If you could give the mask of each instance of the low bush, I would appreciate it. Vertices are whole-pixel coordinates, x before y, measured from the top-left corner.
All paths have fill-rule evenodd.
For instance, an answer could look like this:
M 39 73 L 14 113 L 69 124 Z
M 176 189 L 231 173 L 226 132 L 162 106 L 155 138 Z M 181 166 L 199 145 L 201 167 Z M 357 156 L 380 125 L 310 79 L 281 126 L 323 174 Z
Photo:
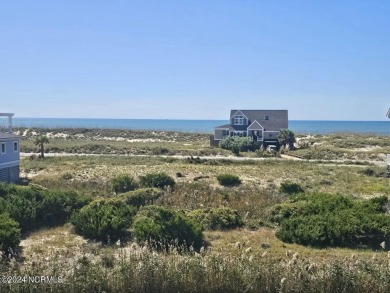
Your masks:
M 230 137 L 226 137 L 219 142 L 219 146 L 220 148 L 230 150 L 237 154 L 241 151 L 254 151 L 260 149 L 261 145 L 251 137 L 229 136 Z
M 136 182 L 134 178 L 124 174 L 116 177 L 112 180 L 112 183 L 113 189 L 116 194 L 121 193 L 122 193 L 134 190 L 138 187 L 138 183 Z
M 137 207 L 141 207 L 141 206 L 153 204 L 155 200 L 162 196 L 163 192 L 161 190 L 154 188 L 143 188 L 137 190 L 128 192 L 121 195 L 121 198 L 129 205 L 135 206 Z
M 304 190 L 298 183 L 288 182 L 282 182 L 279 191 L 280 189 L 280 192 L 288 194 L 293 194 L 300 193 L 304 192 Z
M 165 173 L 150 173 L 139 177 L 141 186 L 146 187 L 152 188 L 154 187 L 159 188 L 163 188 L 168 186 L 170 187 L 174 187 L 175 183 L 174 179 Z
M 376 198 L 364 201 L 353 200 L 347 197 L 339 195 L 319 194 L 315 194 L 307 195 L 301 194 L 294 198 L 289 202 L 277 205 L 272 209 L 270 214 L 272 220 L 280 225 L 280 229 L 276 233 L 277 237 L 286 242 L 290 242 L 319 247 L 335 246 L 342 247 L 354 247 L 379 249 L 382 242 L 389 243 L 390 239 L 390 216 L 384 213 L 387 209 L 388 199 L 385 197 Z
M 229 174 L 222 174 L 217 176 L 218 183 L 224 186 L 236 186 L 241 184 L 241 181 L 239 177 L 235 175 Z
M 173 246 L 179 248 L 187 248 L 191 246 L 197 250 L 201 247 L 203 239 L 202 231 L 200 225 L 181 212 L 177 212 L 160 206 L 145 206 L 136 216 L 133 225 L 133 231 L 138 241 L 145 241 L 149 244 L 159 249 L 168 249 L 169 246 Z
M 0 211 L 9 213 L 10 217 L 18 223 L 23 231 L 27 231 L 33 229 L 45 226 L 51 226 L 63 224 L 70 219 L 71 215 L 89 202 L 91 198 L 72 191 L 53 191 L 42 188 L 37 185 L 24 187 L 11 184 L 0 184 L 0 204 L 2 201 Z
M 189 217 L 199 222 L 203 229 L 208 230 L 218 230 L 233 229 L 239 227 L 243 225 L 241 218 L 237 211 L 230 208 L 211 208 L 194 210 L 187 213 Z
M 1 213 L 0 216 L 0 252 L 9 253 L 11 249 L 14 250 L 17 248 L 21 240 L 21 231 L 17 222 L 10 218 L 10 216 L 6 213 Z
M 114 241 L 123 235 L 124 229 L 129 227 L 136 212 L 136 208 L 128 205 L 120 199 L 100 199 L 92 202 L 73 215 L 71 222 L 76 227 L 76 232 L 88 238 L 99 240 L 105 242 Z
M 374 170 L 371 168 L 366 168 L 362 170 L 357 171 L 359 172 L 358 173 L 368 176 L 376 176 L 376 174 L 375 170 Z

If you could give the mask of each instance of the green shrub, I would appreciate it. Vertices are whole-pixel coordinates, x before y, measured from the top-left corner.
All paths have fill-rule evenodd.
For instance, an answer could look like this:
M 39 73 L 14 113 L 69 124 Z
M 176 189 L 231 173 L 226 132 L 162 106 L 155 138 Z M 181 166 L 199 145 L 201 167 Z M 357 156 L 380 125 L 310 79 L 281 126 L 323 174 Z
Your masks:
M 192 246 L 193 248 L 197 249 L 201 247 L 203 238 L 202 231 L 198 223 L 187 217 L 184 213 L 178 212 L 159 206 L 145 206 L 136 216 L 133 225 L 134 234 L 138 241 L 145 241 L 159 249 L 167 249 L 170 245 L 179 248 Z
M 59 225 L 63 224 L 69 220 L 72 214 L 80 209 L 86 205 L 91 201 L 91 198 L 87 196 L 81 195 L 73 191 L 49 191 L 45 193 L 41 207 L 37 216 L 38 223 L 44 226 L 48 226 Z
M 239 154 L 240 151 L 254 151 L 259 149 L 261 145 L 256 141 L 254 141 L 252 137 L 229 136 L 228 136 L 223 139 L 219 142 L 219 146 L 220 148 L 230 150 L 236 154 Z
M 128 205 L 119 199 L 100 199 L 92 202 L 74 214 L 71 220 L 76 229 L 76 232 L 88 238 L 105 241 L 114 241 L 123 235 L 124 229 L 129 227 L 136 212 L 136 208 Z
M 153 204 L 155 200 L 159 198 L 163 193 L 161 190 L 154 188 L 143 188 L 145 189 L 140 189 L 122 194 L 121 197 L 128 205 L 130 205 L 138 207 L 146 205 Z
M 289 194 L 293 194 L 300 193 L 304 192 L 304 190 L 298 183 L 288 182 L 282 182 L 280 188 L 280 192 Z
M 374 170 L 371 168 L 365 168 L 367 169 L 359 170 L 358 173 L 368 176 L 375 176 L 376 174 L 375 170 Z
M 21 232 L 18 223 L 11 219 L 7 213 L 1 213 L 0 216 L 0 251 L 5 252 L 3 253 L 8 253 L 10 249 L 15 250 L 13 249 L 17 248 L 21 240 Z
M 280 129 L 278 136 L 278 141 L 280 145 L 285 146 L 291 149 L 294 149 L 294 144 L 296 141 L 296 140 L 294 132 L 288 129 Z
M 174 187 L 175 183 L 174 179 L 165 173 L 151 173 L 143 176 L 140 176 L 140 182 L 141 186 L 146 187 L 152 188 L 154 187 L 159 188 L 163 188 L 168 186 L 170 187 Z
M 195 220 L 200 223 L 203 229 L 210 230 L 218 230 L 233 229 L 239 227 L 243 225 L 241 218 L 237 211 L 232 209 L 223 207 L 224 208 L 213 208 L 201 209 L 190 211 L 187 215 Z
M 13 220 L 19 223 L 22 231 L 26 231 L 44 226 L 51 226 L 65 223 L 71 217 L 72 213 L 87 204 L 90 200 L 90 198 L 71 191 L 52 191 L 42 188 L 37 185 L 23 187 L 10 184 L 0 184 L 0 212 L 7 212 Z
M 227 174 L 222 174 L 217 176 L 217 179 L 220 184 L 224 186 L 236 186 L 241 184 L 241 181 L 239 177 L 235 175 Z
M 334 246 L 343 247 L 355 247 L 379 249 L 379 244 L 385 241 L 387 244 L 390 239 L 390 216 L 385 213 L 388 199 L 384 197 L 363 201 L 353 200 L 350 198 L 339 195 L 317 194 L 305 195 L 301 194 L 293 199 L 289 202 L 277 205 L 271 211 L 271 220 L 279 224 L 280 228 L 275 235 L 285 242 L 289 242 L 320 247 Z
M 138 185 L 134 178 L 124 174 L 116 177 L 112 180 L 112 183 L 113 189 L 116 194 L 121 193 L 122 193 L 134 190 L 138 187 Z

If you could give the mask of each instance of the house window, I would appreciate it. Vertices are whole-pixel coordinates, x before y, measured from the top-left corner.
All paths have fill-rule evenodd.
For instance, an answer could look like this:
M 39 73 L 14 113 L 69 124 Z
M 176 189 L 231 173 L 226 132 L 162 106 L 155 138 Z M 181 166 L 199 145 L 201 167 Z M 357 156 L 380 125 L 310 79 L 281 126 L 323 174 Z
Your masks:
M 6 143 L 1 143 L 1 154 L 5 154 L 6 152 Z
M 267 115 L 265 115 L 264 118 L 264 120 L 269 120 L 269 116 Z
M 16 142 L 13 142 L 13 146 L 14 152 L 18 152 L 19 150 L 18 142 L 14 141 Z
M 237 125 L 243 125 L 244 123 L 244 117 L 242 115 L 238 115 L 234 117 L 234 124 Z

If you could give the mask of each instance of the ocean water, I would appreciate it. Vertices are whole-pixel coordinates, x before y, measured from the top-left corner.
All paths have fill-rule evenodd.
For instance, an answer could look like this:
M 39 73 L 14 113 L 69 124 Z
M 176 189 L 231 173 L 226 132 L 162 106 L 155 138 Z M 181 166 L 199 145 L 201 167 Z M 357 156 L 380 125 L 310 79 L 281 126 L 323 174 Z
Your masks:
M 152 130 L 189 132 L 208 133 L 213 133 L 214 127 L 228 123 L 228 120 L 185 120 L 163 119 L 92 119 L 82 118 L 78 119 L 64 118 L 25 118 L 13 117 L 13 127 L 32 127 L 55 128 L 92 128 L 115 129 Z M 370 133 L 382 135 L 390 135 L 390 121 L 333 121 L 289 120 L 289 129 L 298 134 L 323 134 L 339 132 L 362 133 Z M 5 127 L 7 124 L 7 119 L 0 119 L 0 127 Z

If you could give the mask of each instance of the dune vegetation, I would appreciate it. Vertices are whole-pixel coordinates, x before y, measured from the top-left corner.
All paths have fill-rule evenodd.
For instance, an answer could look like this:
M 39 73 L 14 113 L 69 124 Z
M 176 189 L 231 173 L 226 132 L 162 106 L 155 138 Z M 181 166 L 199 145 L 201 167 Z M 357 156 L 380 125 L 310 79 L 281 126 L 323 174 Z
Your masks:
M 264 157 L 259 151 L 241 152 L 238 158 L 231 151 L 210 147 L 207 134 L 195 134 L 141 131 L 65 129 L 19 129 L 22 138 L 21 151 L 29 153 L 21 159 L 21 186 L 2 184 L 0 190 L 0 238 L 8 239 L 2 247 L 0 292 L 292 292 L 390 292 L 389 258 L 390 206 L 388 202 L 390 184 L 384 163 L 385 154 L 390 151 L 390 138 L 361 135 L 297 136 L 299 149 L 282 150 L 275 156 Z M 49 138 L 44 159 L 29 154 L 38 152 L 33 139 L 43 134 Z M 12 276 L 52 276 L 51 281 L 17 280 Z

